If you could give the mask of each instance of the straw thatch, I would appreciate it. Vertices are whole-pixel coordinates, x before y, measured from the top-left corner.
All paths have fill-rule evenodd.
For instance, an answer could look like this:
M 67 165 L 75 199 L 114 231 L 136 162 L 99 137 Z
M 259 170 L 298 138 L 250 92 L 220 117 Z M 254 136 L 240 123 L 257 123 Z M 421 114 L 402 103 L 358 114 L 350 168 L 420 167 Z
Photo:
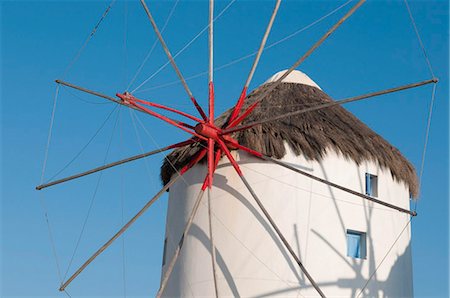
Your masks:
M 305 113 L 257 126 L 247 130 L 235 133 L 233 137 L 243 145 L 280 160 L 286 153 L 285 143 L 287 143 L 297 155 L 303 154 L 307 159 L 320 161 L 326 154 L 327 150 L 334 150 L 346 158 L 353 160 L 358 164 L 366 160 L 377 162 L 384 169 L 389 169 L 394 179 L 406 183 L 412 195 L 416 196 L 418 192 L 418 183 L 414 167 L 400 152 L 344 108 L 341 105 Z M 249 123 L 333 100 L 326 94 L 317 88 L 303 84 L 291 83 L 281 83 L 268 95 L 242 124 Z M 161 180 L 166 184 L 174 173 L 173 165 L 180 170 L 200 148 L 200 146 L 189 145 L 175 150 L 166 157 L 161 169 Z M 265 91 L 272 82 L 261 86 L 252 92 L 246 99 L 244 109 L 254 102 L 258 95 Z M 222 126 L 231 113 L 229 109 L 216 120 L 216 125 Z M 171 164 L 167 163 L 168 158 Z

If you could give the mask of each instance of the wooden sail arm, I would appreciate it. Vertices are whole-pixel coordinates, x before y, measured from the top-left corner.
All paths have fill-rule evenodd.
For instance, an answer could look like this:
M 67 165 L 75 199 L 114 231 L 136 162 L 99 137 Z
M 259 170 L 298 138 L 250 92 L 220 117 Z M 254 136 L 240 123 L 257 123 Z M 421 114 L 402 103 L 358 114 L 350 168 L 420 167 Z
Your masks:
M 178 143 L 161 148 L 144 153 L 136 155 L 114 162 L 101 166 L 92 169 L 81 173 L 76 174 L 60 179 L 36 186 L 36 190 L 40 190 L 52 186 L 66 182 L 104 170 L 123 164 L 130 162 L 150 156 L 159 153 L 172 149 L 181 147 L 195 143 L 199 141 L 198 139 L 194 138 L 189 140 Z
M 387 207 L 412 216 L 416 216 L 417 215 L 416 211 L 411 211 L 394 205 L 375 198 L 361 193 L 340 185 L 329 181 L 325 179 L 318 177 L 299 169 L 289 164 L 268 156 L 256 151 L 241 145 L 233 141 L 230 141 L 232 144 L 241 150 L 249 153 L 256 157 L 266 160 L 286 168 L 300 174 L 317 181 L 330 186 L 341 190 L 351 194 L 373 202 Z
M 243 125 L 228 129 L 223 129 L 221 134 L 228 134 L 248 129 L 258 125 L 264 124 L 283 119 L 289 117 L 301 114 L 335 106 L 358 101 L 396 92 L 418 87 L 432 83 L 437 83 L 439 79 L 435 78 L 427 80 L 409 84 L 391 88 L 379 91 L 369 93 L 357 96 L 335 101 L 325 103 L 306 108 L 296 111 L 291 112 L 277 116 L 253 122 Z
M 243 88 L 237 102 L 229 119 L 228 122 L 230 125 L 239 115 L 242 107 L 247 93 L 248 88 L 255 72 L 263 51 L 269 35 L 276 16 L 282 0 L 277 0 L 273 11 L 260 44 L 259 48 L 255 57 L 254 61 L 247 78 Z
M 64 291 L 69 284 L 96 258 L 114 242 L 118 238 L 142 215 L 144 214 L 147 209 L 169 189 L 182 175 L 175 174 L 175 176 L 154 196 L 144 205 L 138 213 L 133 217 L 112 237 L 103 245 L 86 261 L 80 266 L 78 270 L 73 274 L 60 286 L 59 290 Z
M 317 284 L 302 263 L 281 231 L 276 224 L 273 219 L 256 194 L 246 179 L 239 166 L 231 154 L 229 150 L 222 139 L 219 139 L 218 143 L 231 163 L 244 184 L 269 222 L 272 227 L 275 231 L 285 247 L 289 252 L 301 270 L 316 290 L 321 297 L 325 297 L 324 293 L 321 290 Z
M 186 224 L 181 237 L 179 241 L 175 251 L 162 278 L 161 284 L 159 289 L 156 295 L 157 298 L 160 298 L 163 294 L 175 265 L 186 238 L 189 232 L 191 226 L 199 207 L 205 191 L 201 189 L 195 202 Z

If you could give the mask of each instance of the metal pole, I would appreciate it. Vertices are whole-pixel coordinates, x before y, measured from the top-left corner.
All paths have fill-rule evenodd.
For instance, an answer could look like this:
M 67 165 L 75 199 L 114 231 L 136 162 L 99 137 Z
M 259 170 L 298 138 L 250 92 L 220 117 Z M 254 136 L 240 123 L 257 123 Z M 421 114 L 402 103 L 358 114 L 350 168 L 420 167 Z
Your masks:
M 144 214 L 146 210 L 174 184 L 181 176 L 177 174 L 154 196 L 151 200 L 147 202 L 141 210 L 130 220 L 126 224 L 109 240 L 101 247 L 81 266 L 67 281 L 63 283 L 59 289 L 60 291 L 64 291 L 67 286 L 88 266 L 91 262 L 105 250 L 119 237 L 142 215 Z

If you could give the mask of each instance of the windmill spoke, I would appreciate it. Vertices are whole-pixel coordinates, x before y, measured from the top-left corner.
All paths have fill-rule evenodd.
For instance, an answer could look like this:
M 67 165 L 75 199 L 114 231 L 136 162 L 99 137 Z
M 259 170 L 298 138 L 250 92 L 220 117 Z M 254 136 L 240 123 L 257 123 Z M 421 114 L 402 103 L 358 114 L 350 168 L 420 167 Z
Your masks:
M 326 297 L 306 269 L 278 227 L 262 203 L 259 199 L 254 191 L 246 179 L 239 167 L 239 166 L 233 157 L 223 141 L 219 137 L 218 142 L 220 146 L 235 169 L 237 173 L 252 196 L 260 208 L 284 245 L 296 262 L 302 271 L 319 294 L 322 297 Z M 233 146 L 236 142 L 232 142 Z
M 206 140 L 206 138 L 200 135 L 193 131 L 194 127 L 190 125 L 180 121 L 175 120 L 155 112 L 141 105 L 134 102 L 134 97 L 126 93 L 124 94 L 116 94 L 128 105 L 134 107 L 139 110 L 154 117 L 164 121 L 196 137 L 203 140 Z
M 265 47 L 266 42 L 269 35 L 276 16 L 280 5 L 282 0 L 277 0 L 271 17 L 268 24 L 264 35 L 261 42 L 251 69 L 249 73 L 240 96 L 236 104 L 232 114 L 230 117 L 229 122 L 231 122 L 237 118 L 239 114 L 245 99 L 248 88 L 253 77 L 255 71 L 258 64 L 263 51 Z
M 167 283 L 173 271 L 176 262 L 179 256 L 185 240 L 199 207 L 205 190 L 200 190 L 199 194 L 195 202 L 190 215 L 185 226 L 183 233 L 176 249 L 173 255 L 163 276 L 160 287 L 156 296 L 157 298 L 161 297 L 167 285 Z
M 287 113 L 285 114 L 262 120 L 253 122 L 248 124 L 228 129 L 224 129 L 221 134 L 227 134 L 248 129 L 258 125 L 275 121 L 288 117 L 322 109 L 357 101 L 396 92 L 418 87 L 432 83 L 436 83 L 439 81 L 435 78 L 432 79 L 414 83 L 392 88 L 370 93 L 349 98 L 345 99 L 326 103 Z
M 411 211 L 385 202 L 364 194 L 358 192 L 337 184 L 313 175 L 306 172 L 279 160 L 266 155 L 241 145 L 236 142 L 231 141 L 232 144 L 241 150 L 245 151 L 255 156 L 264 160 L 269 161 L 276 164 L 298 173 L 312 179 L 330 186 L 344 191 L 351 194 L 373 202 L 410 215 L 415 216 L 418 214 L 414 211 Z
M 62 284 L 59 290 L 64 291 L 67 286 L 96 258 L 114 242 L 118 238 L 142 215 L 143 215 L 148 208 L 169 189 L 182 175 L 175 174 L 173 178 L 150 200 L 146 203 L 142 209 L 130 220 L 111 238 L 90 257 L 69 279 Z
M 260 102 L 255 102 L 243 112 L 242 115 L 236 118 L 230 123 L 229 123 L 228 127 L 230 128 L 234 127 L 240 123 L 256 108 L 259 103 Z
M 178 143 L 158 149 L 144 153 L 140 154 L 124 159 L 94 168 L 90 170 L 61 179 L 44 184 L 35 187 L 37 190 L 41 190 L 41 189 L 63 183 L 72 180 L 85 176 L 104 170 L 110 168 L 146 157 L 175 148 L 181 147 L 198 142 L 198 139 L 191 139 L 186 141 Z
M 119 100 L 110 96 L 78 86 L 60 80 L 56 80 L 56 83 L 67 86 L 71 88 L 103 98 L 109 100 L 118 104 L 123 105 L 138 111 L 148 114 L 166 122 L 175 126 L 201 139 L 205 140 L 207 139 L 185 128 L 187 127 L 193 129 L 193 127 L 179 121 L 176 121 L 160 114 L 150 110 L 140 105 L 135 103 L 135 98 L 128 93 L 122 94 L 117 93 L 116 95 L 122 100 Z M 164 107 L 164 109 L 181 114 L 189 118 L 188 114 L 176 110 L 171 108 L 165 107 L 162 105 L 158 105 L 159 109 L 160 108 Z M 197 120 L 198 118 L 193 117 Z
M 186 92 L 190 98 L 196 108 L 202 117 L 206 122 L 207 118 L 206 115 L 194 97 L 178 67 L 169 50 L 162 36 L 152 15 L 144 0 L 140 0 L 141 3 L 147 15 L 156 34 L 170 62 L 181 82 Z
M 180 115 L 197 122 L 202 122 L 203 120 L 201 119 L 179 110 L 160 104 L 152 102 L 146 101 L 133 97 L 133 100 L 142 104 L 144 104 L 149 106 L 166 110 Z
M 214 173 L 220 160 L 222 152 L 222 151 L 220 148 L 216 150 L 214 165 L 212 173 L 213 173 L 213 175 L 212 180 L 214 177 Z M 202 184 L 202 189 L 205 191 L 209 184 L 209 176 L 207 176 L 204 181 L 203 186 Z M 212 184 L 214 182 L 211 182 L 211 186 Z
M 124 105 L 124 103 L 119 100 L 115 98 L 98 92 L 82 87 L 81 87 L 58 79 L 54 81 L 58 84 L 66 86 L 80 91 L 93 95 L 109 100 L 118 104 Z
M 123 101 L 113 97 L 103 94 L 99 92 L 95 91 L 79 86 L 60 80 L 55 80 L 56 83 L 65 86 L 84 92 L 89 94 L 103 98 L 113 102 L 117 104 L 123 105 L 140 112 L 144 112 L 142 110 L 134 106 L 128 104 Z
M 240 149 L 249 153 L 255 156 L 264 160 L 269 161 L 276 164 L 298 173 L 312 179 L 333 187 L 362 198 L 373 202 L 396 210 L 405 213 L 410 214 L 411 216 L 415 216 L 418 214 L 414 211 L 411 211 L 385 202 L 364 194 L 358 192 L 337 184 L 313 175 L 308 173 L 293 166 L 289 164 L 268 156 L 256 151 L 236 143 L 232 141 L 232 144 Z

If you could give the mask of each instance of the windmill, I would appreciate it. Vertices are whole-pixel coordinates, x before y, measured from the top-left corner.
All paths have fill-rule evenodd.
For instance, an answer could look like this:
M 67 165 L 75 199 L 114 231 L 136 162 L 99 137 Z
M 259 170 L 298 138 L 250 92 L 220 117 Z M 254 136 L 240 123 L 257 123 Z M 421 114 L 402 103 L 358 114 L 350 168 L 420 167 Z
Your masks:
M 393 148 L 379 140 L 379 147 L 394 155 L 378 158 L 379 170 L 389 168 L 392 182 L 399 181 L 403 188 L 397 192 L 404 200 L 396 201 L 383 200 L 373 193 L 365 193 L 352 187 L 346 183 L 339 183 L 325 176 L 329 169 L 318 175 L 307 170 L 318 166 L 311 164 L 312 157 L 299 163 L 297 152 L 289 152 L 293 159 L 288 162 L 275 153 L 269 154 L 267 147 L 253 148 L 249 138 L 239 137 L 249 131 L 254 131 L 257 139 L 267 133 L 261 127 L 277 123 L 290 126 L 298 117 L 335 111 L 343 104 L 438 82 L 437 78 L 337 101 L 323 100 L 326 96 L 312 80 L 295 69 L 317 48 L 349 17 L 365 2 L 361 0 L 347 12 L 333 27 L 287 70 L 278 74 L 267 84 L 247 96 L 247 90 L 254 74 L 281 1 L 277 1 L 253 64 L 236 105 L 221 118 L 214 120 L 213 47 L 213 20 L 214 2 L 210 0 L 209 35 L 209 106 L 207 112 L 201 108 L 188 86 L 164 40 L 145 1 L 140 1 L 171 64 L 175 70 L 189 98 L 200 115 L 195 116 L 173 108 L 140 99 L 128 92 L 118 93 L 115 98 L 60 80 L 55 81 L 62 85 L 95 95 L 159 119 L 191 134 L 191 139 L 138 155 L 65 178 L 40 185 L 36 189 L 41 189 L 75 179 L 128 162 L 173 149 L 173 153 L 167 157 L 165 166 L 173 169 L 162 173 L 167 176 L 163 188 L 126 224 L 60 286 L 62 291 L 100 254 L 119 237 L 166 191 L 170 189 L 171 201 L 182 198 L 188 211 L 176 229 L 170 230 L 169 226 L 176 223 L 177 216 L 168 216 L 168 232 L 179 237 L 171 247 L 168 243 L 160 290 L 156 296 L 170 295 L 164 291 L 175 290 L 176 295 L 182 295 L 184 284 L 180 282 L 170 285 L 172 273 L 180 279 L 194 276 L 175 267 L 184 250 L 193 253 L 200 250 L 185 248 L 191 229 L 197 228 L 209 242 L 209 249 L 205 249 L 210 255 L 210 274 L 208 294 L 217 296 L 230 294 L 247 296 L 253 294 L 260 295 L 260 284 L 248 287 L 248 292 L 239 292 L 236 279 L 225 276 L 227 262 L 220 253 L 220 238 L 214 230 L 213 214 L 218 212 L 214 205 L 224 189 L 235 198 L 241 193 L 242 197 L 254 199 L 252 214 L 264 222 L 264 226 L 294 275 L 299 277 L 300 283 L 309 295 L 313 293 L 326 297 L 322 278 L 318 281 L 305 264 L 280 225 L 278 217 L 273 216 L 271 209 L 266 207 L 266 197 L 262 199 L 256 178 L 245 171 L 244 164 L 261 164 L 272 169 L 279 168 L 301 176 L 303 180 L 294 182 L 302 184 L 305 179 L 344 193 L 350 197 L 369 204 L 382 206 L 383 210 L 394 210 L 396 216 L 415 216 L 417 212 L 409 210 L 409 192 L 416 193 L 418 188 L 414 181 L 414 172 Z M 293 88 L 305 89 L 305 93 L 313 94 L 321 100 L 314 102 L 294 102 L 290 111 L 279 109 L 283 112 L 266 118 L 255 118 L 258 109 L 269 109 L 267 98 L 281 91 L 285 84 L 294 84 Z M 366 184 L 374 186 L 390 173 L 381 172 L 376 174 L 368 172 Z M 194 220 L 202 205 L 206 208 L 206 221 L 202 227 Z M 155 111 L 157 108 L 186 118 L 191 124 L 171 118 Z M 358 151 L 353 160 L 363 162 L 365 151 Z M 238 180 L 245 189 L 244 194 L 235 190 Z M 277 284 L 263 289 L 270 296 L 270 290 L 281 287 Z M 287 138 L 280 137 L 284 151 L 290 147 L 283 145 Z M 304 158 L 308 156 L 303 146 L 296 149 L 303 152 Z M 289 279 L 287 285 L 294 288 L 297 295 L 298 290 Z M 339 157 L 335 156 L 333 164 L 339 164 Z M 369 132 L 364 136 L 378 138 Z M 196 195 L 191 194 L 192 188 L 198 190 Z M 388 164 L 399 160 L 401 165 Z M 207 193 L 207 204 L 202 200 Z M 337 146 L 342 145 L 337 140 L 333 140 Z M 299 142 L 293 142 L 294 151 Z M 300 103 L 305 107 L 296 109 Z M 345 154 L 346 149 L 342 146 L 341 151 Z M 302 163 L 308 165 L 301 168 Z M 188 280 L 187 286 L 192 287 Z M 206 165 L 201 162 L 206 159 Z M 304 78 L 299 80 L 292 77 Z

